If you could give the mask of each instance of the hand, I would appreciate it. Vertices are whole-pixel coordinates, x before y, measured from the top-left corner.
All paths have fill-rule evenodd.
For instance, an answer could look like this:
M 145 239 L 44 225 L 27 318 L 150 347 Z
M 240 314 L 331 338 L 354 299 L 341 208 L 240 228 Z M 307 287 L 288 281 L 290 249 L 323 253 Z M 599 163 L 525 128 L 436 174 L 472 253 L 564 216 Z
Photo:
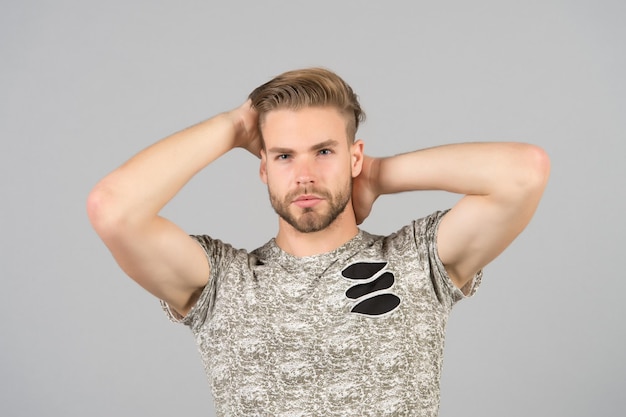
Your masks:
M 228 114 L 234 124 L 236 131 L 235 146 L 246 149 L 254 155 L 260 158 L 262 147 L 262 142 L 258 124 L 258 113 L 251 105 L 251 100 L 248 100 L 239 107 L 228 112 Z
M 360 174 L 353 180 L 352 202 L 357 224 L 361 224 L 370 214 L 373 204 L 380 194 L 377 181 L 380 162 L 381 160 L 364 155 L 362 168 Z

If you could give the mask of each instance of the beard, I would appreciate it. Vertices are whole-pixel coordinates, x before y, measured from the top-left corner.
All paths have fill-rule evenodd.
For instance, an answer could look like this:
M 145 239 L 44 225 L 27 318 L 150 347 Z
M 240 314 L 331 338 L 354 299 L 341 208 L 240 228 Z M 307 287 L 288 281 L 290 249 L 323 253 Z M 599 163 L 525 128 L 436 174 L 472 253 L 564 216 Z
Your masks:
M 312 186 L 302 188 L 287 194 L 282 200 L 274 194 L 269 186 L 268 187 L 271 205 L 276 213 L 291 226 L 299 232 L 304 233 L 309 233 L 321 231 L 329 227 L 344 210 L 350 200 L 352 189 L 352 177 L 350 181 L 334 195 L 329 191 L 318 189 Z M 301 194 L 314 194 L 322 198 L 328 203 L 329 207 L 325 210 L 315 206 L 296 210 L 301 212 L 300 214 L 294 213 L 290 210 L 292 202 Z

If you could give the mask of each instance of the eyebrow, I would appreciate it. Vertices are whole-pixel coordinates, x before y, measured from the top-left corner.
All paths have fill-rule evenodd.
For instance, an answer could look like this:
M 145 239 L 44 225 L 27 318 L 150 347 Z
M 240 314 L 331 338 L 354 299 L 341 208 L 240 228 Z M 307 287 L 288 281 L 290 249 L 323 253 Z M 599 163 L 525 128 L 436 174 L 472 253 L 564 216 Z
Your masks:
M 320 150 L 325 148 L 334 147 L 338 145 L 338 140 L 330 139 L 311 146 L 309 150 L 314 151 Z M 269 153 L 287 154 L 293 152 L 293 149 L 289 148 L 279 147 L 273 147 L 268 150 Z

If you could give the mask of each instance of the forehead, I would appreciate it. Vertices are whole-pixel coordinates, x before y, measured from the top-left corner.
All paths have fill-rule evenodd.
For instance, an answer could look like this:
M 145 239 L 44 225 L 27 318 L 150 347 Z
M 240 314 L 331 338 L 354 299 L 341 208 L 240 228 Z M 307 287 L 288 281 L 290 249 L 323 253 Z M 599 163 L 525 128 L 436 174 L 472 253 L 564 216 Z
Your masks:
M 346 118 L 335 107 L 306 107 L 298 110 L 286 109 L 281 109 L 270 111 L 265 116 L 261 128 L 266 147 L 279 146 L 291 146 L 295 147 L 299 145 L 306 146 L 314 143 L 328 140 L 347 141 Z

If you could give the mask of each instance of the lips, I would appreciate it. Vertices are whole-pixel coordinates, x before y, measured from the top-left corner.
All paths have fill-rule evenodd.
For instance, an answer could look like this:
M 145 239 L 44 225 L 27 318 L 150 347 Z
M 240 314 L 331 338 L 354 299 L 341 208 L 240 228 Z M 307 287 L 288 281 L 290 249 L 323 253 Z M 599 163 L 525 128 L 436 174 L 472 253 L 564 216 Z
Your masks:
M 304 201 L 309 200 L 320 199 L 322 198 L 316 195 L 301 195 L 294 199 L 294 201 Z
M 303 208 L 307 208 L 312 207 L 316 205 L 323 200 L 320 196 L 314 195 L 301 195 L 292 200 L 293 204 L 299 207 Z

